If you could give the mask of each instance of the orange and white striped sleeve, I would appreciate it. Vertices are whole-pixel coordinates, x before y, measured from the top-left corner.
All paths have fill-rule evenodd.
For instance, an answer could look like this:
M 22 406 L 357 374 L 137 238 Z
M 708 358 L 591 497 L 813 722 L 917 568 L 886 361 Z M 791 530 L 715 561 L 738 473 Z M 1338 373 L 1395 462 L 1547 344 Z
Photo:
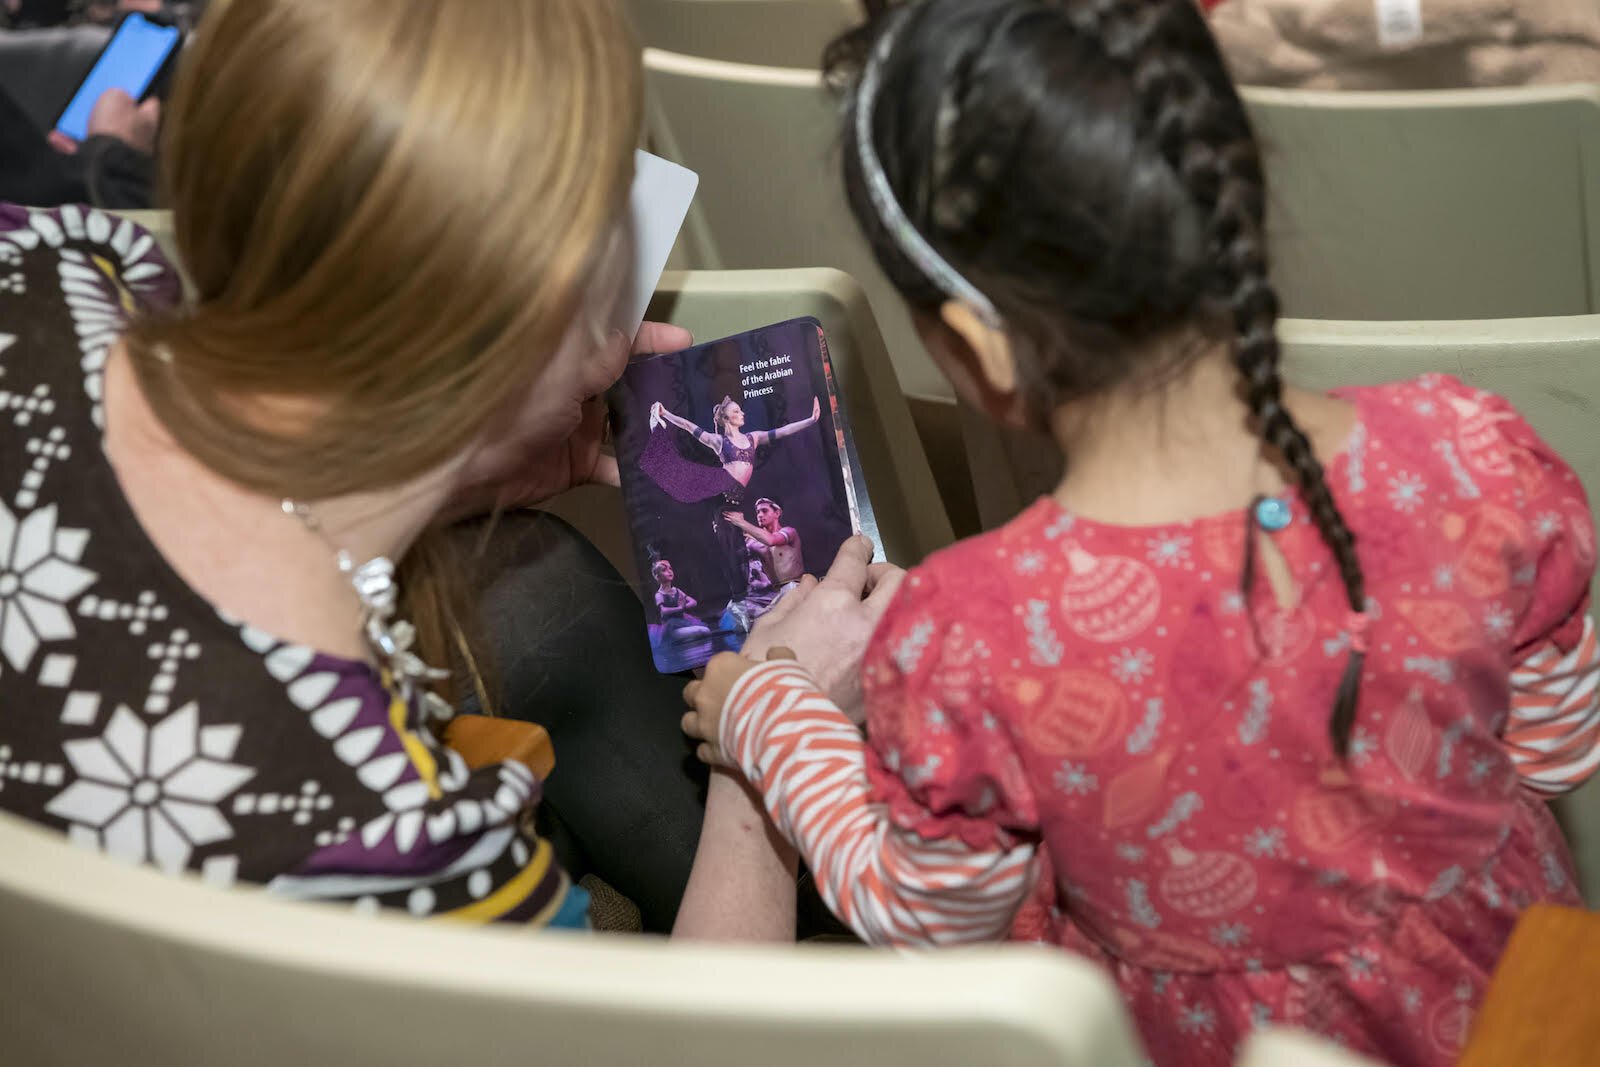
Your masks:
M 1512 705 L 1501 739 L 1526 787 L 1550 797 L 1575 789 L 1600 766 L 1600 648 L 1593 620 L 1585 613 L 1581 638 L 1566 652 L 1553 641 L 1545 642 L 1524 657 L 1511 672 Z
M 745 672 L 728 696 L 722 719 L 721 746 L 761 794 L 774 825 L 804 856 L 829 907 L 859 936 L 871 944 L 907 947 L 929 947 L 1003 939 L 1034 879 L 1035 847 L 1030 841 L 976 848 L 956 836 L 928 839 L 894 825 L 884 804 L 874 802 L 866 768 L 866 746 L 859 731 L 795 661 L 775 660 Z

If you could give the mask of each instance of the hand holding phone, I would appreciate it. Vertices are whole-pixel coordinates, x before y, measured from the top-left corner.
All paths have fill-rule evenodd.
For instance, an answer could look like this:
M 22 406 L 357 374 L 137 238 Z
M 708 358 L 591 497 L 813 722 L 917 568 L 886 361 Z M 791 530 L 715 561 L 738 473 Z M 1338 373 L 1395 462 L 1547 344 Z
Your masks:
M 160 121 L 161 105 L 159 100 L 153 97 L 139 103 L 121 89 L 112 89 L 105 92 L 95 104 L 88 122 L 88 137 L 104 136 L 113 137 L 145 154 L 153 154 Z M 52 147 L 66 154 L 77 152 L 79 143 L 57 130 L 52 130 L 47 138 Z
M 140 137 L 145 126 L 149 129 L 146 148 L 153 147 L 155 108 L 144 112 L 126 107 L 142 99 L 177 54 L 182 35 L 178 29 L 133 12 L 123 18 L 58 119 L 51 140 L 58 148 L 83 141 L 96 132 L 111 132 L 140 147 L 119 130 Z M 95 123 L 96 113 L 109 128 L 101 128 Z

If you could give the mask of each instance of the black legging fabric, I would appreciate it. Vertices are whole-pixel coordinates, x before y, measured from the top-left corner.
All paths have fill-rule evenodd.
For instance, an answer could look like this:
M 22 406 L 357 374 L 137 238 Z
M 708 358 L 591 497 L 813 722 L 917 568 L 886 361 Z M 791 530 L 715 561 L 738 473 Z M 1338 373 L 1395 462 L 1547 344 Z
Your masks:
M 469 572 L 479 587 L 487 640 L 496 653 L 500 714 L 545 726 L 551 737 L 558 765 L 546 784 L 540 817 L 570 875 L 594 873 L 640 906 L 646 931 L 669 932 L 687 880 L 703 817 L 706 774 L 679 728 L 684 678 L 657 674 L 652 664 L 643 609 L 637 597 L 608 561 L 566 522 L 544 513 L 506 514 L 495 520 L 480 556 L 482 526 L 461 530 Z

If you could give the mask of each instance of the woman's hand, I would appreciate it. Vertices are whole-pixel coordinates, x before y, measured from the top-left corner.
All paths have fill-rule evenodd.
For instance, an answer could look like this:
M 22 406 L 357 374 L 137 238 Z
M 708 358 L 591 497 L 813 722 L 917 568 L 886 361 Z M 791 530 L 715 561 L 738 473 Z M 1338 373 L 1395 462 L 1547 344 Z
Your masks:
M 119 87 L 103 92 L 92 108 L 86 127 L 88 136 L 111 136 L 147 155 L 153 154 L 160 120 L 161 101 L 153 97 L 141 103 Z M 74 154 L 79 148 L 78 142 L 57 130 L 52 130 L 46 137 L 53 148 L 65 154 Z
M 795 656 L 848 716 L 859 724 L 864 718 L 860 673 L 861 663 L 869 638 L 904 577 L 904 570 L 887 563 L 871 564 L 873 545 L 869 538 L 859 535 L 845 541 L 826 577 L 820 582 L 808 575 L 755 624 L 743 647 L 743 656 L 752 661 L 766 658 L 770 650 L 780 646 L 794 650 Z
M 814 396 L 813 403 L 813 410 L 809 422 L 816 423 L 820 418 L 820 400 Z
M 462 519 L 497 509 L 530 507 L 580 485 L 594 483 L 617 486 L 620 482 L 616 459 L 602 450 L 607 416 L 604 394 L 625 370 L 630 356 L 677 350 L 692 345 L 692 335 L 682 327 L 646 321 L 630 347 L 619 331 L 614 331 L 603 349 L 585 355 L 575 394 L 553 405 L 545 399 L 537 418 L 517 426 L 502 439 L 482 446 L 463 476 L 463 483 L 442 516 L 448 520 Z

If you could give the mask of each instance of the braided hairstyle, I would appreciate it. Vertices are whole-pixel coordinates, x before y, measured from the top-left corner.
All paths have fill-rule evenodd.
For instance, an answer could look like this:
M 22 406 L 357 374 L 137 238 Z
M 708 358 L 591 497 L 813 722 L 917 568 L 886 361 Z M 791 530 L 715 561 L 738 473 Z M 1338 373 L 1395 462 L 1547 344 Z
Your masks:
M 924 0 L 896 7 L 832 42 L 823 61 L 831 85 L 849 92 L 882 34 L 893 29 L 893 45 L 876 61 L 879 89 L 871 117 L 871 147 L 900 206 L 924 239 L 996 306 L 1014 346 L 1021 396 L 1036 423 L 1059 406 L 1127 383 L 1181 371 L 1210 342 L 1229 337 L 1255 430 L 1291 473 L 1313 521 L 1336 562 L 1351 612 L 1364 613 L 1367 598 L 1355 543 L 1307 437 L 1283 403 L 1276 326 L 1280 303 L 1267 275 L 1264 178 L 1248 116 L 1195 0 Z M 844 125 L 844 178 L 851 207 L 885 272 L 913 308 L 932 313 L 948 297 L 905 251 L 872 205 L 855 139 L 854 100 Z M 1332 745 L 1342 758 L 1348 747 L 1362 668 L 1362 653 L 1352 648 L 1330 722 Z M 1188 336 L 1198 344 L 1153 343 Z

